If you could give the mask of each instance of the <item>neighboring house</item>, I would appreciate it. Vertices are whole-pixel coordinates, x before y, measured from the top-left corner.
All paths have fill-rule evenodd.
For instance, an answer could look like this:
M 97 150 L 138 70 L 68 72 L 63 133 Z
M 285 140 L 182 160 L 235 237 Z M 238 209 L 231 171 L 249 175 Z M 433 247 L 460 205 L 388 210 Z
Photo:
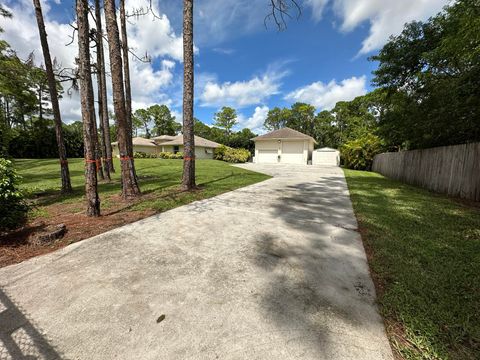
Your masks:
M 154 140 L 159 149 L 159 152 L 170 152 L 175 153 L 184 151 L 183 146 L 183 136 L 182 134 L 175 136 L 162 135 L 162 136 L 155 137 L 151 140 Z M 211 141 L 195 135 L 194 137 L 195 141 L 195 157 L 198 159 L 213 159 L 213 153 L 215 148 L 221 146 L 221 144 Z
M 299 164 L 308 164 L 312 157 L 312 152 L 316 142 L 312 137 L 292 129 L 286 127 L 281 129 L 273 131 L 264 135 L 259 136 L 252 139 L 255 143 L 255 153 L 254 162 L 259 163 L 276 163 Z
M 150 154 L 157 154 L 161 152 L 173 152 L 171 153 L 183 152 L 183 135 L 170 136 L 168 135 L 161 135 L 151 139 L 147 139 L 140 137 L 134 137 L 132 140 L 134 152 L 142 152 Z M 201 159 L 213 159 L 213 152 L 215 148 L 221 146 L 221 144 L 196 136 L 195 137 L 195 157 Z M 113 142 L 112 145 L 113 155 L 119 158 L 118 142 Z
M 133 147 L 133 151 L 136 152 L 142 152 L 146 153 L 151 154 L 151 153 L 156 154 L 158 153 L 158 148 L 153 140 L 140 137 L 136 137 L 132 138 Z M 113 156 L 119 157 L 119 155 L 118 142 L 113 142 L 112 145 Z
M 320 148 L 313 151 L 312 158 L 312 165 L 319 165 L 340 166 L 340 152 L 335 149 L 327 147 L 323 147 L 325 148 Z

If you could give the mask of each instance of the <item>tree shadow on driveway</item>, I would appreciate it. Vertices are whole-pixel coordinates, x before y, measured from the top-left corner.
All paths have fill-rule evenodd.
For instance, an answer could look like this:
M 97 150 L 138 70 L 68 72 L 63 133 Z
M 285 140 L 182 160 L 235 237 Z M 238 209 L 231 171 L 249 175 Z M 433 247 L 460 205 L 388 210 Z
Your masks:
M 384 335 L 382 322 L 375 308 L 375 292 L 371 281 L 363 247 L 352 210 L 345 180 L 338 175 L 328 175 L 317 180 L 288 185 L 276 190 L 281 194 L 274 203 L 272 211 L 275 218 L 281 219 L 284 229 L 263 232 L 257 239 L 256 254 L 253 259 L 254 264 L 263 271 L 269 280 L 261 296 L 260 303 L 265 317 L 280 328 L 290 332 L 294 342 L 301 342 L 306 352 L 318 358 L 369 358 L 390 359 L 388 344 Z

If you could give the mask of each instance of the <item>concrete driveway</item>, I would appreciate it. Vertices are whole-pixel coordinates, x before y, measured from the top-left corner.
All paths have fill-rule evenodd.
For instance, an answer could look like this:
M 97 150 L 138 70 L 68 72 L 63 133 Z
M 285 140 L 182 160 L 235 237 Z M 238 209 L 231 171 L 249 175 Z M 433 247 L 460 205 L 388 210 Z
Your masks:
M 219 196 L 178 208 L 69 246 L 59 251 L 0 270 L 0 359 L 20 359 L 28 355 L 42 359 L 370 359 L 393 359 L 375 301 L 375 295 L 342 170 L 328 167 L 247 164 L 242 167 L 274 175 L 272 179 Z

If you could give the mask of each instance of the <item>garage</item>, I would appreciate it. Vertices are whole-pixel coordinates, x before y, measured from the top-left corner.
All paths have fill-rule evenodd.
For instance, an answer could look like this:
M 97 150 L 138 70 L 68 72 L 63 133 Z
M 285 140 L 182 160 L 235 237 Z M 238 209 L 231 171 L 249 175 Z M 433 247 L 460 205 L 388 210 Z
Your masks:
M 282 148 L 280 162 L 290 164 L 299 164 L 304 163 L 304 141 L 282 141 Z
M 340 153 L 338 150 L 331 148 L 325 147 L 323 148 L 317 149 L 313 151 L 312 158 L 312 165 L 337 166 L 341 165 L 340 164 Z
M 314 147 L 315 141 L 312 137 L 295 130 L 285 127 L 251 139 L 255 142 L 255 155 L 253 161 L 256 163 L 272 163 L 295 164 L 302 164 L 307 165 L 311 159 L 312 153 Z
M 258 151 L 258 158 L 259 162 L 264 163 L 277 163 L 278 161 L 278 150 L 273 150 L 263 149 Z

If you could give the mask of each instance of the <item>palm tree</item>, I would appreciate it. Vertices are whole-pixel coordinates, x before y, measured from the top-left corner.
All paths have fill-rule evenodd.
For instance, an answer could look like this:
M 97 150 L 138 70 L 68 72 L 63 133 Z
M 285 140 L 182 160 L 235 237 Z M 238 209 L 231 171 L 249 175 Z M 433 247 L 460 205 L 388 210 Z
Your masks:
M 69 169 L 66 152 L 63 134 L 61 117 L 58 99 L 57 88 L 57 83 L 55 77 L 47 39 L 47 36 L 41 7 L 40 0 L 33 0 L 39 32 L 44 59 L 46 72 L 54 119 L 56 136 L 60 163 L 62 187 L 61 188 L 62 193 L 72 193 L 72 188 L 70 180 Z

